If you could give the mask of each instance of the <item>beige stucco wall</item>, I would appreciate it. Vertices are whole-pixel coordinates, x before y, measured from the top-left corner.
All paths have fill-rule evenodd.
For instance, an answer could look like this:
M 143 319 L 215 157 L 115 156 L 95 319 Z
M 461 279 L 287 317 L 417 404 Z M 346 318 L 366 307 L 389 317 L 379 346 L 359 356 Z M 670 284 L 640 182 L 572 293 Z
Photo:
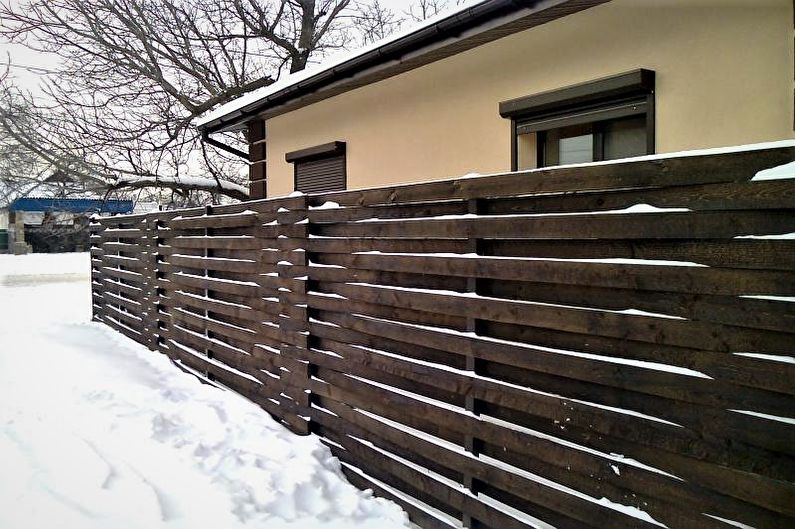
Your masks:
M 293 192 L 293 169 L 284 159 L 284 153 L 336 140 L 347 141 L 348 189 L 434 179 L 470 173 L 504 171 L 510 169 L 510 122 L 497 114 L 500 101 L 575 84 L 641 67 L 656 70 L 656 149 L 659 153 L 793 138 L 793 0 L 617 0 L 474 49 L 406 73 L 267 120 L 268 193 L 271 197 Z

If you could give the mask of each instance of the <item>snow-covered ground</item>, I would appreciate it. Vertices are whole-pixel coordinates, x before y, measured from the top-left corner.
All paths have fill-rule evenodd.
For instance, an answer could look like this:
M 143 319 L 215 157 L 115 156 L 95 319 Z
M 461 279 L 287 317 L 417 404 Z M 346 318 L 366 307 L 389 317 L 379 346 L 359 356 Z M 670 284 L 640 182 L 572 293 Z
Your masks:
M 33 255 L 23 256 L 0 255 L 0 529 L 14 529 L 300 528 L 311 529 L 352 528 L 391 529 L 410 525 L 398 506 L 356 489 L 344 480 L 338 463 L 316 437 L 294 436 L 254 405 L 233 394 L 208 387 L 175 368 L 164 356 L 154 353 L 102 325 L 90 322 L 89 260 L 87 254 Z

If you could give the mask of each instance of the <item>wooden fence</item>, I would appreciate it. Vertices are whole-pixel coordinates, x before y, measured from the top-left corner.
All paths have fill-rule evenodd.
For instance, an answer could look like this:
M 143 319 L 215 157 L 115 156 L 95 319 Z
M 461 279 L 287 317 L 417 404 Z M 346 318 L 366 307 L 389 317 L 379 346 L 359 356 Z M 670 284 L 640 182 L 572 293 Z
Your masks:
M 397 502 L 424 528 L 471 527 L 486 528 L 703 528 L 795 526 L 795 302 L 795 227 L 795 180 L 750 181 L 758 170 L 795 160 L 795 147 L 737 153 L 545 170 L 349 192 L 285 198 L 135 216 L 100 218 L 91 225 L 94 318 L 159 352 L 206 381 L 242 393 L 297 433 L 315 433 L 330 446 L 351 482 Z

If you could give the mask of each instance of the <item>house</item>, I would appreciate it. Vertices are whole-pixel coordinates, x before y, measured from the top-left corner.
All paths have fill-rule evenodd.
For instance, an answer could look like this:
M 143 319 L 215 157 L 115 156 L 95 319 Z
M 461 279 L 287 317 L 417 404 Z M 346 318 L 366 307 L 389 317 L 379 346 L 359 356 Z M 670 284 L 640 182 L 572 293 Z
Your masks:
M 793 1 L 786 0 L 483 0 L 422 24 L 418 28 L 316 68 L 294 74 L 229 103 L 204 116 L 198 125 L 206 138 L 219 131 L 248 130 L 251 198 L 285 195 L 293 191 L 321 191 L 353 189 L 449 177 L 473 172 L 486 173 L 795 138 L 793 108 Z
M 85 181 L 77 178 L 60 169 L 56 169 L 42 181 L 41 185 L 36 188 L 37 194 L 42 195 L 60 198 L 67 197 L 92 196 L 94 193 L 87 191 Z
M 91 214 L 124 214 L 133 212 L 133 200 L 109 200 L 85 198 L 22 197 L 15 200 L 8 208 L 8 223 L 10 227 L 7 237 L 7 248 L 14 253 L 84 251 L 89 247 L 88 221 Z

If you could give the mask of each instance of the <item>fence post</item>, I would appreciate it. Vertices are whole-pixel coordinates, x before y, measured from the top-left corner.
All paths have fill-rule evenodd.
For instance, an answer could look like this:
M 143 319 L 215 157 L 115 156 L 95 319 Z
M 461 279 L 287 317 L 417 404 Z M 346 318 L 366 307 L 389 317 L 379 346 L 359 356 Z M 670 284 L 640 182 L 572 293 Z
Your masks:
M 97 215 L 92 215 L 89 223 L 90 259 L 91 284 L 92 298 L 92 319 L 96 321 L 103 321 L 104 298 L 103 296 L 104 286 L 104 279 L 102 271 L 102 261 L 103 251 L 101 246 L 102 236 L 101 234 L 105 228 L 100 222 L 100 217 Z
M 156 275 L 157 261 L 157 233 L 156 218 L 152 214 L 147 214 L 144 220 L 144 228 L 145 236 L 141 242 L 142 248 L 140 260 L 143 265 L 142 274 L 142 298 L 141 302 L 142 336 L 148 348 L 152 350 L 157 350 L 158 320 L 158 296 Z
M 472 431 L 467 431 L 465 437 L 465 449 L 477 458 L 481 448 L 481 442 Z M 481 409 L 481 402 L 469 393 L 465 398 L 465 409 L 479 416 Z M 472 494 L 477 495 L 480 488 L 480 482 L 469 473 L 465 473 L 463 477 L 464 486 L 470 490 Z M 482 369 L 482 362 L 470 354 L 466 355 L 466 369 L 474 374 L 480 373 Z M 463 526 L 470 529 L 475 529 L 480 526 L 479 522 L 469 514 L 465 512 L 462 517 Z M 480 202 L 476 199 L 467 200 L 468 213 L 476 215 L 480 213 Z M 468 252 L 480 255 L 480 239 L 470 238 L 468 242 Z M 467 318 L 466 323 L 468 332 L 478 332 L 478 321 L 471 313 Z M 478 279 L 470 276 L 467 280 L 467 291 L 474 293 L 478 293 Z
M 277 264 L 280 309 L 279 322 L 281 341 L 280 351 L 282 358 L 283 378 L 286 382 L 283 393 L 292 402 L 282 402 L 288 412 L 284 418 L 294 432 L 303 435 L 311 433 L 311 426 L 309 417 L 311 402 L 310 385 L 312 368 L 308 360 L 309 334 L 309 325 L 307 305 L 308 261 L 307 250 L 309 233 L 308 214 L 308 200 L 306 195 L 285 200 L 284 205 L 290 208 L 282 207 L 277 211 L 278 237 L 278 248 L 283 259 Z

